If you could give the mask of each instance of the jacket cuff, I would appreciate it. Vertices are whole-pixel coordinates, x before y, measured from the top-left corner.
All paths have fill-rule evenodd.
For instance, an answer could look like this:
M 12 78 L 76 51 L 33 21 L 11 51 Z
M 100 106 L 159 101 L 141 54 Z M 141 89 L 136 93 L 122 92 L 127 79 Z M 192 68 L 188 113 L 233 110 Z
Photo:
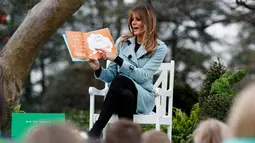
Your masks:
M 98 79 L 100 76 L 102 70 L 100 65 L 100 68 L 97 70 L 95 70 L 95 75 Z
M 134 71 L 136 67 L 133 65 L 123 60 L 123 63 L 121 67 L 120 68 L 120 72 L 125 73 L 123 74 L 128 75 Z
M 115 63 L 121 67 L 123 64 L 123 59 L 121 57 L 117 56 L 114 61 Z

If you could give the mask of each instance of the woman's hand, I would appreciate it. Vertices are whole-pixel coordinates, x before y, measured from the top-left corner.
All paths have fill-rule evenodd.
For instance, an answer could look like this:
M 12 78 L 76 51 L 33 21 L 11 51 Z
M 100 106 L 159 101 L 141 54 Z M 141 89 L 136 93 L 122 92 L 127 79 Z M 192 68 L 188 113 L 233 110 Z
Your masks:
M 88 63 L 94 70 L 98 70 L 100 68 L 100 64 L 98 60 L 99 59 L 94 58 L 90 58 L 90 62 L 89 60 Z
M 97 49 L 96 47 L 96 50 L 101 51 L 99 52 L 103 52 L 102 53 L 104 60 L 107 60 L 114 61 L 117 56 L 113 53 L 111 52 L 109 52 L 103 49 Z

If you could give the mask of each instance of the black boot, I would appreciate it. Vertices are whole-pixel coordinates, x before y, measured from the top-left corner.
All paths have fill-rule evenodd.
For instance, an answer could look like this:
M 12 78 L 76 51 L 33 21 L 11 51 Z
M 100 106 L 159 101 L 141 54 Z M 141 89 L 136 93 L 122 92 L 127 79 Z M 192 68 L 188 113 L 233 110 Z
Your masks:
M 103 129 L 106 125 L 113 114 L 115 113 L 117 97 L 117 94 L 115 94 L 111 91 L 109 90 L 104 101 L 103 108 L 102 106 L 101 112 L 98 119 L 95 123 L 91 130 L 88 132 L 88 136 L 92 138 L 100 138 Z
M 97 124 L 97 120 L 96 122 L 92 128 L 87 134 L 88 134 L 89 138 L 95 139 L 99 139 L 102 133 L 102 127 L 100 127 L 98 123 Z

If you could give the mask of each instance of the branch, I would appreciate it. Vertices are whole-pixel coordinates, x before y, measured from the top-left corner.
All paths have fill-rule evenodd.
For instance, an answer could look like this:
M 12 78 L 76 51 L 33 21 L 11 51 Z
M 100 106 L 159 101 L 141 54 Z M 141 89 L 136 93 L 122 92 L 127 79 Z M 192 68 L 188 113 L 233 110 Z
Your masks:
M 84 4 L 85 0 L 42 0 L 36 5 L 31 9 L 21 24 L 9 40 L 2 51 L 2 55 L 0 57 L 0 64 L 3 69 L 3 83 L 5 96 L 9 99 L 15 99 L 20 93 L 26 79 L 31 69 L 34 60 L 40 51 L 43 46 L 57 30 L 61 26 L 65 23 L 67 18 L 71 16 Z
M 251 10 L 255 10 L 255 5 L 249 5 L 245 2 L 241 0 L 236 0 L 236 4 L 244 7 Z
M 212 21 L 210 24 L 207 25 L 205 25 L 201 28 L 205 29 L 210 26 L 218 23 L 229 23 L 231 20 L 228 18 L 224 19 Z

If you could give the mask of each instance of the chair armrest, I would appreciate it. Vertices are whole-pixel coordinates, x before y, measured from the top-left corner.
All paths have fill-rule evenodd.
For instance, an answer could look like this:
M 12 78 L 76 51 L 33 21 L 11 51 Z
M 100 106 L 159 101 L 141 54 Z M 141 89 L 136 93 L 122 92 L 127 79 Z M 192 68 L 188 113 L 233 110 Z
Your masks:
M 107 88 L 101 89 L 101 90 L 94 87 L 89 87 L 89 92 L 90 96 L 96 95 L 105 96 L 107 93 L 109 89 Z
M 170 96 L 171 95 L 171 91 L 169 90 L 164 90 L 160 88 L 156 88 L 156 95 L 159 96 Z

